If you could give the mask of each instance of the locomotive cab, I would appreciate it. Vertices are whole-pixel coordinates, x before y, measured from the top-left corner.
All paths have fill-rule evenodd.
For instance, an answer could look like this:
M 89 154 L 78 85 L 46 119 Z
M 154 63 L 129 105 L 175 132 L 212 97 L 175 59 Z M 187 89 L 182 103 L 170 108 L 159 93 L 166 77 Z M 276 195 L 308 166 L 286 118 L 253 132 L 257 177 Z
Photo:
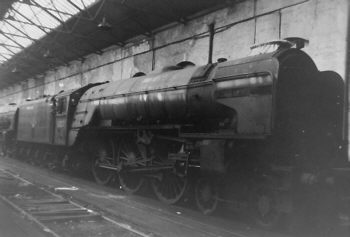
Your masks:
M 68 92 L 64 93 L 64 91 L 62 94 L 58 94 L 55 98 L 54 100 L 55 106 L 54 115 L 55 119 L 54 132 L 54 144 L 57 145 L 66 145 L 67 125 L 68 125 L 67 120 L 68 122 L 68 111 L 70 107 L 69 105 L 70 101 L 70 94 L 72 94 Z
M 70 145 L 68 143 L 69 130 L 70 132 L 72 129 L 72 124 L 74 120 L 74 114 L 76 113 L 76 109 L 80 99 L 84 92 L 90 88 L 102 83 L 96 83 L 94 84 L 89 84 L 81 88 L 64 91 L 58 94 L 53 98 L 53 102 L 55 106 L 54 113 L 55 120 L 54 127 L 54 145 L 66 146 Z M 84 109 L 83 111 L 78 112 L 78 114 L 85 113 Z

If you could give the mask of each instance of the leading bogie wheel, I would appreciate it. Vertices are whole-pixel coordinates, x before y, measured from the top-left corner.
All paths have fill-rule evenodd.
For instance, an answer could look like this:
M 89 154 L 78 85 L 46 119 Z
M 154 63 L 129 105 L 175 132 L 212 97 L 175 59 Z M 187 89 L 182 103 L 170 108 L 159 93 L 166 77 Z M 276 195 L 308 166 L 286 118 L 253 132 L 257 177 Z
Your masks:
M 269 188 L 264 187 L 260 187 L 255 190 L 252 194 L 251 206 L 250 207 L 252 211 L 252 216 L 254 220 L 257 225 L 266 229 L 272 229 L 278 226 L 281 221 L 282 213 L 279 209 L 279 200 L 276 192 Z
M 116 162 L 114 157 L 115 152 L 114 145 L 112 141 L 105 141 L 103 142 L 98 142 L 94 143 L 92 152 L 92 173 L 95 180 L 98 184 L 105 185 L 109 183 L 112 179 L 115 174 L 115 171 L 111 170 L 101 167 L 101 165 L 112 165 Z

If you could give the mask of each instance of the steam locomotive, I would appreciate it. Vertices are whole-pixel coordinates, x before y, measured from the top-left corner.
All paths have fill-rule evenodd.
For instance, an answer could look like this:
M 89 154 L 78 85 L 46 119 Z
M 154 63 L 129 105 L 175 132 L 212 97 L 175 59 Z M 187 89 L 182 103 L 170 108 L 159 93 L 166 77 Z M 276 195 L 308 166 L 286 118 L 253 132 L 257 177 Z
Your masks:
M 136 193 L 147 181 L 160 201 L 171 204 L 181 201 L 190 186 L 194 188 L 194 198 L 197 206 L 202 212 L 209 214 L 215 211 L 219 202 L 230 202 L 247 203 L 248 209 L 253 209 L 258 223 L 265 226 L 271 226 L 278 220 L 281 214 L 290 212 L 289 195 L 293 170 L 305 169 L 313 172 L 335 166 L 344 166 L 346 162 L 341 154 L 343 117 L 343 79 L 333 71 L 319 72 L 311 58 L 291 41 L 268 42 L 255 48 L 258 53 L 248 57 L 231 61 L 220 60 L 220 62 L 197 66 L 190 62 L 183 62 L 148 74 L 138 73 L 130 79 L 92 84 L 21 104 L 13 114 L 12 126 L 6 126 L 6 150 L 16 156 L 31 159 L 39 163 L 46 162 L 53 166 L 67 167 L 76 171 L 89 167 L 97 183 L 106 184 L 117 178 L 123 190 L 129 193 Z

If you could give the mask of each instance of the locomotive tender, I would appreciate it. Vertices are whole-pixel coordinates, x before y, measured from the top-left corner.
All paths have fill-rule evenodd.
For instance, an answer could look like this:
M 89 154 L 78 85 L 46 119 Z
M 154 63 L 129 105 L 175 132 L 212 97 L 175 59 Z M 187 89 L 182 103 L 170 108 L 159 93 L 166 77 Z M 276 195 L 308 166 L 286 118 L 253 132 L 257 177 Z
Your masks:
M 194 194 L 197 205 L 204 213 L 212 213 L 216 208 L 219 200 L 228 201 L 248 202 L 248 206 L 256 208 L 255 212 L 258 222 L 268 227 L 277 221 L 280 213 L 289 212 L 288 197 L 290 174 L 294 167 L 307 169 L 311 166 L 323 168 L 342 162 L 339 148 L 342 144 L 343 94 L 343 81 L 335 72 L 319 72 L 310 56 L 294 47 L 292 42 L 285 41 L 264 44 L 265 48 L 275 48 L 275 50 L 236 60 L 197 66 L 187 61 L 147 75 L 139 74 L 133 78 L 111 82 L 93 84 L 22 104 L 15 113 L 13 130 L 8 133 L 12 148 L 18 156 L 31 157 L 39 161 L 48 160 L 64 166 L 79 169 L 88 164 L 97 182 L 104 185 L 118 177 L 121 188 L 130 193 L 137 192 L 147 180 L 159 199 L 170 204 L 177 202 L 184 196 L 188 187 L 194 185 Z M 268 201 L 268 208 L 259 208 Z

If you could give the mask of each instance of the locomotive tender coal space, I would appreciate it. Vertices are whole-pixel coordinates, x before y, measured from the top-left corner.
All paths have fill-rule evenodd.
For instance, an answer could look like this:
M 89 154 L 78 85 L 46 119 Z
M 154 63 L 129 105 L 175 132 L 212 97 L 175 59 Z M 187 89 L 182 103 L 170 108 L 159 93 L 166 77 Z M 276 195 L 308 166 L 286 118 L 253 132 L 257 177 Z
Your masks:
M 135 193 L 148 181 L 160 201 L 171 204 L 178 202 L 192 186 L 196 203 L 201 212 L 209 214 L 215 211 L 220 201 L 241 203 L 237 206 L 247 208 L 260 226 L 269 227 L 276 225 L 282 215 L 292 213 L 294 208 L 291 193 L 295 188 L 294 177 L 308 173 L 321 173 L 334 167 L 345 166 L 341 148 L 342 142 L 343 104 L 343 81 L 335 72 L 320 72 L 310 57 L 301 50 L 291 46 L 292 42 L 283 41 L 263 45 L 277 49 L 233 61 L 226 61 L 200 66 L 184 63 L 166 70 L 119 81 L 93 84 L 29 102 L 19 105 L 10 123 L 4 119 L 5 143 L 7 152 L 24 158 L 33 157 L 36 162 L 49 162 L 51 166 L 61 166 L 75 170 L 89 168 L 99 184 L 106 184 L 117 177 L 125 192 Z

